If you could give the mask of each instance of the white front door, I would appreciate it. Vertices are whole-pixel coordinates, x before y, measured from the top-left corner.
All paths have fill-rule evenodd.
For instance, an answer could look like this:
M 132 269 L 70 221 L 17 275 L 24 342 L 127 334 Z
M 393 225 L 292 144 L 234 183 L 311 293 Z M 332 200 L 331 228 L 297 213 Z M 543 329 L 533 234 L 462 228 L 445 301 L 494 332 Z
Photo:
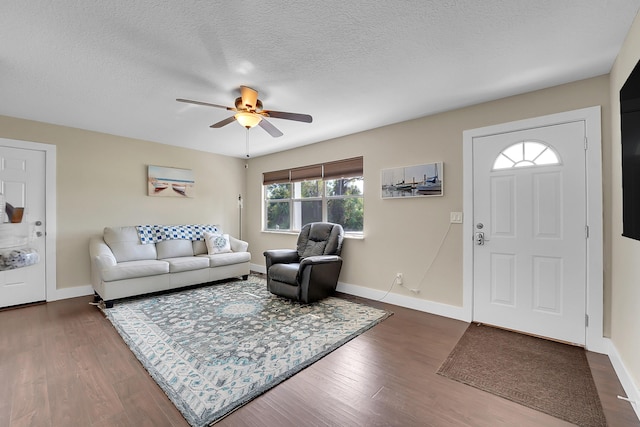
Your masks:
M 5 147 L 0 147 L 0 192 L 4 195 L 6 202 L 15 207 L 24 207 L 23 224 L 15 225 L 6 222 L 0 225 L 0 229 L 6 235 L 15 231 L 21 232 L 20 228 L 27 229 L 31 238 L 27 243 L 12 247 L 0 247 L 0 254 L 6 254 L 12 250 L 28 248 L 36 250 L 39 256 L 39 263 L 20 268 L 0 270 L 0 307 L 4 307 L 40 301 L 44 301 L 46 297 L 46 283 L 45 268 L 46 262 L 45 239 L 45 155 L 43 151 Z M 0 239 L 5 244 L 12 244 L 12 239 Z M 21 236 L 18 236 L 16 242 L 20 242 Z M 20 227 L 26 223 L 27 227 Z
M 584 120 L 567 123 L 473 138 L 473 228 L 474 232 L 473 261 L 473 320 L 479 322 L 581 345 L 585 345 L 586 281 L 586 223 L 585 126 Z

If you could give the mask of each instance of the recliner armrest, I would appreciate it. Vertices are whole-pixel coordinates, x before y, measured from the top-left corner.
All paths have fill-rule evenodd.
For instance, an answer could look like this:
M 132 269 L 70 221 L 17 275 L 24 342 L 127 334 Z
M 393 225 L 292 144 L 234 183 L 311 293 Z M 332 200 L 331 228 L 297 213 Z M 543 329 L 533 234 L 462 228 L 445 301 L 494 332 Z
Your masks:
M 298 262 L 299 258 L 297 250 L 289 249 L 278 249 L 276 250 L 268 250 L 263 253 L 265 257 L 266 261 L 266 268 L 268 269 L 271 265 L 275 264 L 284 263 L 291 263 Z
M 303 259 L 300 263 L 301 269 L 308 265 L 314 265 L 334 262 L 341 261 L 341 257 L 334 255 L 321 255 L 319 256 L 311 256 Z

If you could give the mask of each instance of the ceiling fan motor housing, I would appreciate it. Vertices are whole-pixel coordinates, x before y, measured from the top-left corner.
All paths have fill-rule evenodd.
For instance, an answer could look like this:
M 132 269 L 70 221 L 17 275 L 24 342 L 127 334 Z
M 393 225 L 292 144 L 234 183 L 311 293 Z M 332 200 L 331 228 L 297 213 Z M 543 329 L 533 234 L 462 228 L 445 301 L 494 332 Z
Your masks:
M 263 109 L 263 105 L 262 103 L 258 98 L 256 101 L 256 105 L 255 107 L 246 105 L 244 104 L 243 103 L 242 97 L 238 97 L 235 101 L 235 108 L 238 110 L 244 110 L 255 111 L 259 111 Z

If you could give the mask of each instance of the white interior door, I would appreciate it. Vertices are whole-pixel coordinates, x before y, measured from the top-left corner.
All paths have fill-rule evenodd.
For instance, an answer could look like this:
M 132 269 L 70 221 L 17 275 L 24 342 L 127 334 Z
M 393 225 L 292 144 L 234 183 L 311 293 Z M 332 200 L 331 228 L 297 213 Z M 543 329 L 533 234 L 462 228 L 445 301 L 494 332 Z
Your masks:
M 586 186 L 585 163 L 585 125 L 583 120 L 526 130 L 473 138 L 473 225 L 475 242 L 473 248 L 473 320 L 479 322 L 582 345 L 585 345 L 586 281 Z
M 44 301 L 46 297 L 46 281 L 45 268 L 46 262 L 45 239 L 45 155 L 43 151 L 5 147 L 0 147 L 0 191 L 4 196 L 6 201 L 15 207 L 24 207 L 23 223 L 27 223 L 32 239 L 25 244 L 17 247 L 8 247 L 0 248 L 0 253 L 6 253 L 12 249 L 31 248 L 37 250 L 39 257 L 39 262 L 30 266 L 0 271 L 0 307 L 4 307 L 40 301 Z M 6 233 L 11 233 L 14 227 L 10 224 L 4 223 L 1 229 Z M 0 239 L 6 244 L 8 239 Z

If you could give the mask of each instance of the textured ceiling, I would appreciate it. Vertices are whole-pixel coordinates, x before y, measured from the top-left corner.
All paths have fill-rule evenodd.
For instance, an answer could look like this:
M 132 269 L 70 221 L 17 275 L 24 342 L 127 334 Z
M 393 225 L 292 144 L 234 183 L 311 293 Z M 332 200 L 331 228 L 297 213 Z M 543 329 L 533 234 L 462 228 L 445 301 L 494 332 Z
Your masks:
M 259 127 L 249 131 L 249 153 L 258 156 L 485 101 L 608 73 L 640 5 L 640 0 L 438 0 L 416 0 L 379 2 L 358 0 L 293 1 L 129 0 L 3 0 L 0 15 L 0 114 L 64 125 L 239 157 L 246 156 L 246 132 L 237 122 L 215 130 L 208 126 L 231 115 L 223 109 L 177 103 L 176 97 L 232 106 L 242 84 L 257 89 L 266 109 L 311 114 L 313 124 L 270 119 L 285 135 L 274 139 Z

